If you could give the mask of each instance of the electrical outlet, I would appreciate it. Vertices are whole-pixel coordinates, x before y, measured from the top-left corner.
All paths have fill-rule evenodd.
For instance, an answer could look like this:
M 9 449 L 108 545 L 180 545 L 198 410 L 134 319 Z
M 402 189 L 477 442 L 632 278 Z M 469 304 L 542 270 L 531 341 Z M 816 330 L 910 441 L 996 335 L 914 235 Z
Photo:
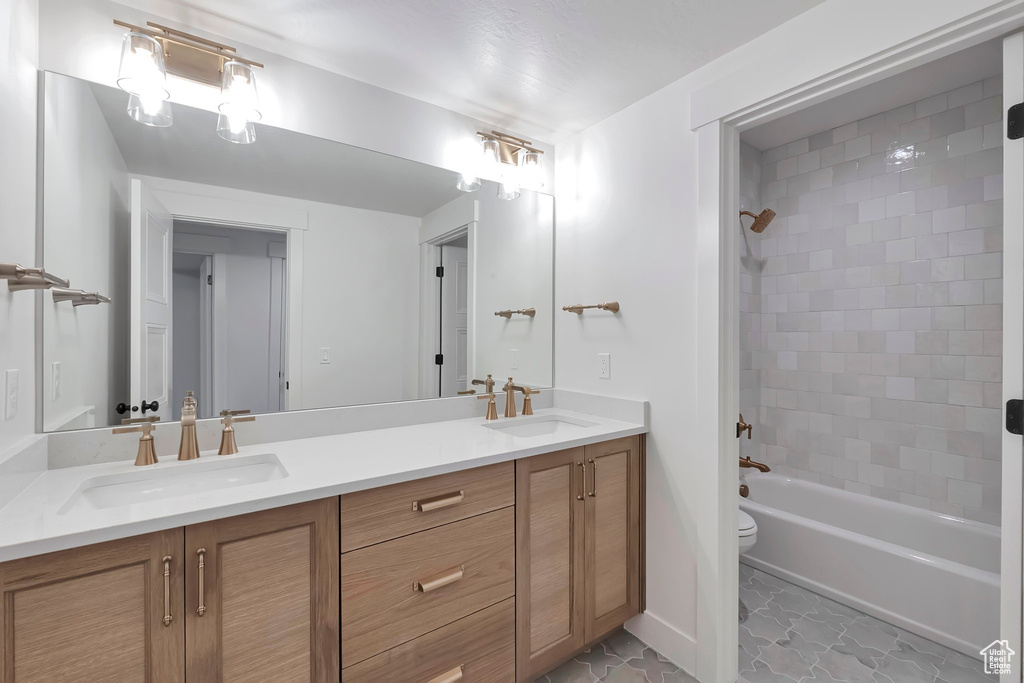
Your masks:
M 51 400 L 56 401 L 60 399 L 61 393 L 61 362 L 53 362 L 51 365 Z
M 519 370 L 519 349 L 511 349 L 511 370 Z
M 8 369 L 5 374 L 5 419 L 10 420 L 17 416 L 19 395 L 18 380 L 18 370 L 14 369 Z
M 610 379 L 610 353 L 598 353 L 598 378 L 606 379 Z
M 331 351 L 330 347 L 322 347 L 320 350 L 320 364 L 331 364 Z

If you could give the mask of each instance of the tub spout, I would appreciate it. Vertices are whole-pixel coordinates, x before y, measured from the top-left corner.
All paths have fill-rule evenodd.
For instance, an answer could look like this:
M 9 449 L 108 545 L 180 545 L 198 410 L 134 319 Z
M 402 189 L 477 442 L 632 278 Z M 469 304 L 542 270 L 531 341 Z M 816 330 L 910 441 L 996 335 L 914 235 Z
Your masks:
M 741 468 L 754 468 L 762 472 L 771 472 L 770 467 L 765 464 L 753 461 L 749 457 L 739 459 L 739 464 Z

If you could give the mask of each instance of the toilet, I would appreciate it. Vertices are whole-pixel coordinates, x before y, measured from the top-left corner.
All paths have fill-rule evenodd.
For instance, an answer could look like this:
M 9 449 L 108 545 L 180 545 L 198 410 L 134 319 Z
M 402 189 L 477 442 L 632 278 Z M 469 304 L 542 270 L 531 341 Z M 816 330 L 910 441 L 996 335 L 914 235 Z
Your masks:
M 739 554 L 743 554 L 749 551 L 756 543 L 757 527 L 756 522 L 749 514 L 742 510 L 738 510 L 738 526 Z

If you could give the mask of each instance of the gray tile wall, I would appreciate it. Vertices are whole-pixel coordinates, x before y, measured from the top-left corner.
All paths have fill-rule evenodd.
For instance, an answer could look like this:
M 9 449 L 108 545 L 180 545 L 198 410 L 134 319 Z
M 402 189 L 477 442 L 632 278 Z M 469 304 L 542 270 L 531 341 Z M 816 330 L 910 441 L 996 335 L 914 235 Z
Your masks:
M 761 155 L 761 203 L 779 214 L 756 244 L 761 276 L 743 268 L 744 353 L 750 353 L 750 368 L 740 371 L 745 390 L 754 383 L 743 373 L 757 370 L 760 402 L 757 430 L 761 457 L 776 470 L 853 491 L 998 525 L 1000 505 L 1002 163 L 1001 78 L 993 78 L 768 150 Z

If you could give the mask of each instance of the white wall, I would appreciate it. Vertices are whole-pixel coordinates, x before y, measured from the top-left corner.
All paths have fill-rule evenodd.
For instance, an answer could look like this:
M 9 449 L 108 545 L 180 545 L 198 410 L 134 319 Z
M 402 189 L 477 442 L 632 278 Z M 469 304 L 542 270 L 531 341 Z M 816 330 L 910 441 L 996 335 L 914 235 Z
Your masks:
M 0 241 L 3 245 L 0 258 L 5 262 L 19 262 L 27 267 L 36 265 L 35 223 L 36 219 L 36 156 L 37 40 L 38 4 L 36 0 L 11 0 L 0 5 L 0 36 L 5 46 L 0 52 L 0 130 L 4 131 L 3 158 L 0 164 Z M 19 396 L 16 415 L 8 421 L 0 410 L 0 453 L 35 432 L 36 404 L 34 294 L 22 292 L 14 293 L 8 291 L 5 284 L 0 284 L 0 372 L 15 368 L 19 374 Z
M 51 291 L 43 292 L 43 370 L 42 399 L 45 431 L 93 425 L 93 421 L 81 422 L 83 408 L 94 412 L 96 425 L 117 424 L 119 417 L 112 408 L 119 402 L 129 400 L 127 355 L 129 300 L 127 295 L 130 240 L 130 213 L 127 169 L 87 82 L 49 78 L 45 86 L 43 183 L 47 190 L 43 198 L 43 257 L 47 270 L 71 281 L 71 287 L 111 297 L 112 304 L 76 307 L 69 302 L 53 303 Z M 56 399 L 52 390 L 54 362 L 60 362 L 60 394 Z
M 733 679 L 736 671 L 720 670 L 729 653 L 716 657 L 716 634 L 735 625 L 735 609 L 717 610 L 715 576 L 697 585 L 697 565 L 714 566 L 717 547 L 708 547 L 702 539 L 717 537 L 717 484 L 697 476 L 717 454 L 696 451 L 692 445 L 698 427 L 695 416 L 704 389 L 696 384 L 697 344 L 703 332 L 694 326 L 700 246 L 697 242 L 697 135 L 689 129 L 755 103 L 763 97 L 792 88 L 893 47 L 954 20 L 997 5 L 1020 5 L 982 0 L 947 3 L 911 0 L 895 4 L 878 0 L 830 0 L 557 146 L 556 302 L 616 299 L 622 304 L 621 316 L 586 315 L 580 320 L 556 317 L 556 378 L 561 388 L 651 401 L 651 433 L 648 440 L 647 557 L 647 612 L 629 626 L 704 681 Z M 612 352 L 612 377 L 604 381 L 596 377 L 596 353 Z M 808 60 L 809 46 L 821 48 Z
M 472 301 L 475 313 L 471 333 L 473 349 L 470 371 L 477 378 L 489 373 L 501 384 L 506 377 L 513 376 L 517 384 L 539 387 L 552 386 L 553 266 L 553 196 L 525 191 L 519 198 L 510 201 L 497 198 L 494 186 L 486 183 L 477 194 L 478 218 L 472 242 L 471 266 L 474 272 Z M 536 307 L 536 317 L 515 315 L 510 319 L 495 316 L 494 311 Z M 518 368 L 512 369 L 512 349 L 518 350 Z

